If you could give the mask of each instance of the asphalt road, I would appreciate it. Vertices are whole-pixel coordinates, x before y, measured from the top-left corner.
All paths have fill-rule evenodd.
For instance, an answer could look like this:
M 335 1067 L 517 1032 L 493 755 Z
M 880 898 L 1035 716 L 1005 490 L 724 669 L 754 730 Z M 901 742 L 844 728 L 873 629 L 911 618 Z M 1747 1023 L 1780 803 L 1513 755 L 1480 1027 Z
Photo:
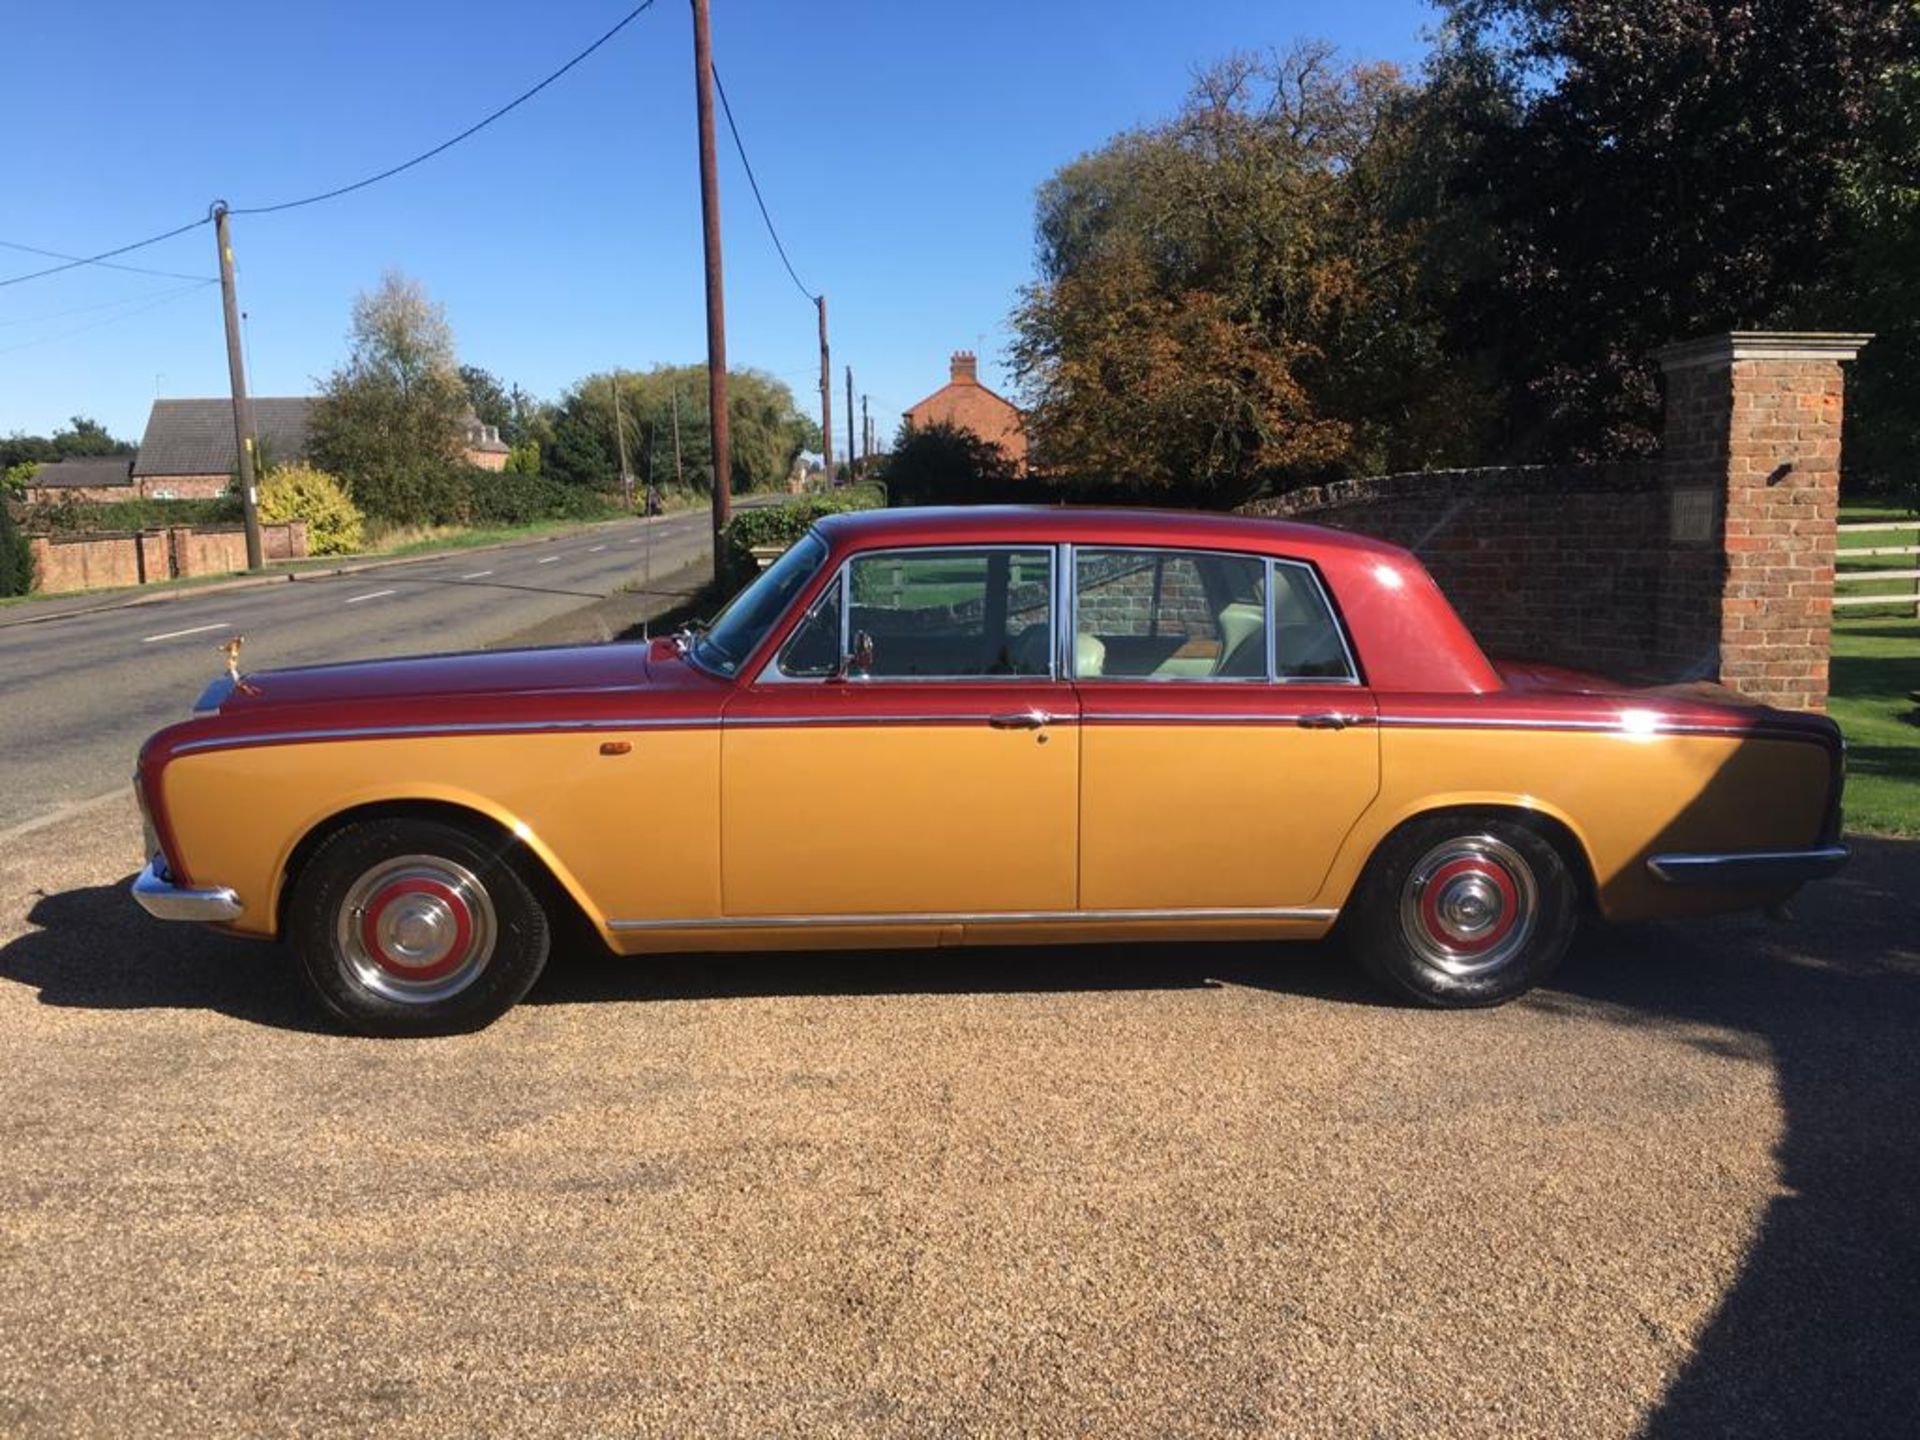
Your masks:
M 1187 946 L 633 959 L 561 954 L 527 1002 L 483 1034 L 417 1043 L 352 1040 L 317 1026 L 281 950 L 149 921 L 126 898 L 138 821 L 123 798 L 0 847 L 0 1434 L 23 1437 L 1004 1435 L 1874 1437 L 1910 1434 L 1920 1407 L 1920 844 L 1864 841 L 1850 870 L 1806 895 L 1794 925 L 1752 918 L 1585 934 L 1552 987 L 1500 1011 L 1444 1014 L 1379 1005 L 1332 947 Z
M 624 521 L 565 536 L 374 568 L 358 573 L 182 596 L 171 601 L 21 623 L 31 606 L 0 616 L 0 687 L 6 723 L 0 726 L 0 832 L 125 783 L 140 744 L 154 729 L 185 716 L 199 692 L 224 666 L 214 647 L 234 634 L 246 634 L 244 664 L 259 669 L 390 655 L 473 649 L 584 606 L 620 588 L 667 580 L 708 555 L 711 525 L 706 511 Z

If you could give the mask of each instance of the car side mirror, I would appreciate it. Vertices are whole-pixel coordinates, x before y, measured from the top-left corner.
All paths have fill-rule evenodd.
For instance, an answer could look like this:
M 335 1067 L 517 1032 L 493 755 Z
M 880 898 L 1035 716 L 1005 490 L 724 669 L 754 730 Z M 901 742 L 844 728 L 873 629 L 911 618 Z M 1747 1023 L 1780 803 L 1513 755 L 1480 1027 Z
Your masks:
M 874 658 L 874 643 L 871 635 L 863 630 L 853 632 L 850 652 L 843 656 L 833 678 L 840 681 L 869 678 Z

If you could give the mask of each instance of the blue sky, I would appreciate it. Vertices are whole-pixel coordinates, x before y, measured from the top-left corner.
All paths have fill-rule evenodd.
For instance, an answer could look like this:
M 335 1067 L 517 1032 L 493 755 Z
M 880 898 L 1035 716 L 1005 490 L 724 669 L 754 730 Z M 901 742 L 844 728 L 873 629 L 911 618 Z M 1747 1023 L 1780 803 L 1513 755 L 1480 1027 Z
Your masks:
M 850 362 L 888 437 L 901 409 L 944 382 L 950 349 L 977 348 L 987 382 L 1005 387 L 1006 316 L 1032 271 L 1032 194 L 1057 167 L 1116 133 L 1176 108 L 1195 68 L 1226 53 L 1322 36 L 1353 57 L 1417 62 L 1434 14 L 1422 0 L 979 1 L 967 7 L 845 1 L 713 0 L 715 57 L 762 185 L 802 279 L 830 296 L 837 431 L 844 436 L 840 366 Z M 542 77 L 625 14 L 631 0 L 556 0 L 536 7 L 481 0 L 460 7 L 357 0 L 311 5 L 170 2 L 10 6 L 0 118 L 9 162 L 0 241 L 88 254 L 197 218 L 217 196 L 238 207 L 273 203 L 349 182 L 442 141 Z M 350 301 L 391 267 L 416 276 L 447 309 L 463 357 L 546 397 L 588 371 L 704 358 L 689 4 L 663 1 L 550 89 L 473 139 L 407 174 L 327 205 L 233 222 L 255 394 L 304 393 L 342 358 Z M 0 290 L 0 431 L 43 432 L 82 412 L 137 440 L 152 398 L 226 392 L 218 288 L 88 267 Z M 817 402 L 813 311 L 780 268 L 722 128 L 722 176 L 730 361 L 779 374 L 811 413 Z M 216 273 L 210 226 L 123 258 L 188 276 Z M 54 262 L 0 249 L 0 277 Z

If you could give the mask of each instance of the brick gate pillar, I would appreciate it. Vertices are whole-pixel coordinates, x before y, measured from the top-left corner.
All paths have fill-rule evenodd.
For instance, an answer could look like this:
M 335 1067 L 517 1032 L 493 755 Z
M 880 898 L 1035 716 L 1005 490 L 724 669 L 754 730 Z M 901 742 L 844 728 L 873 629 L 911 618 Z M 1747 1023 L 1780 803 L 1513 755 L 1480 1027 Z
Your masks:
M 1660 599 L 1660 649 L 1673 673 L 1713 679 L 1759 701 L 1791 708 L 1822 710 L 1826 707 L 1843 404 L 1842 364 L 1853 359 L 1869 335 L 1803 332 L 1729 332 L 1669 347 L 1657 354 L 1666 377 L 1665 462 L 1669 494 L 1672 552 Z

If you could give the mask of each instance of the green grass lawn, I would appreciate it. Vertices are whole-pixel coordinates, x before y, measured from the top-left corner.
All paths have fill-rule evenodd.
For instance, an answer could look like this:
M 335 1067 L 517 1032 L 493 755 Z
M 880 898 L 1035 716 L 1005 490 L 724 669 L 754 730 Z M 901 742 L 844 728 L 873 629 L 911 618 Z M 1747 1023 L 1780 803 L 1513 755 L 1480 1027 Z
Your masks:
M 1920 836 L 1920 727 L 1906 719 L 1919 708 L 1909 694 L 1920 689 L 1920 619 L 1842 619 L 1835 624 L 1833 635 L 1830 712 L 1846 734 L 1849 749 L 1846 818 L 1850 830 Z

